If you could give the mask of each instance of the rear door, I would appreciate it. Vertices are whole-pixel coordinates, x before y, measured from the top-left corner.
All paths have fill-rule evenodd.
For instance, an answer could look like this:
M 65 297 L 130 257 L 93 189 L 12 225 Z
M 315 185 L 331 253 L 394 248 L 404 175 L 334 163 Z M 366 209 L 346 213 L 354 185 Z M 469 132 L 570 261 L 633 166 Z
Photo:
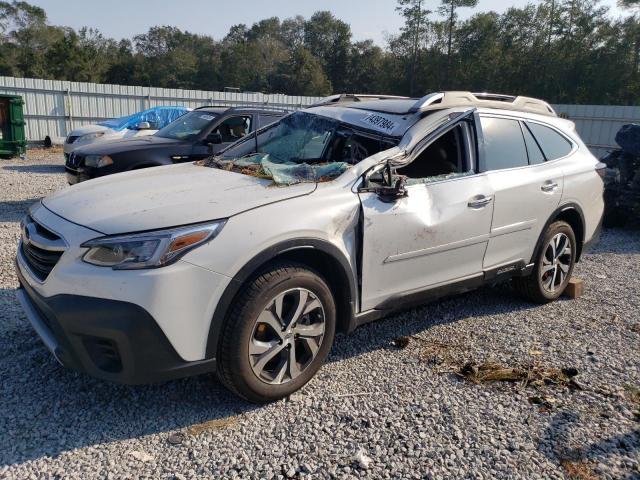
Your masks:
M 491 236 L 484 261 L 484 270 L 500 269 L 513 264 L 527 264 L 531 259 L 535 245 L 545 224 L 559 204 L 563 189 L 563 174 L 561 166 L 558 162 L 548 161 L 526 123 L 515 117 L 494 115 L 481 115 L 482 134 L 484 141 L 484 155 L 481 167 L 487 174 L 492 189 L 495 193 L 495 201 L 491 231 Z
M 476 175 L 476 150 L 474 114 L 470 114 L 444 127 L 436 135 L 428 135 L 411 154 L 410 163 L 396 171 L 408 177 L 407 196 L 388 203 L 372 192 L 360 192 L 363 213 L 362 310 L 393 308 L 395 300 L 402 303 L 402 298 L 445 284 L 476 278 L 482 276 L 482 261 L 489 237 L 493 206 L 491 188 L 486 175 Z

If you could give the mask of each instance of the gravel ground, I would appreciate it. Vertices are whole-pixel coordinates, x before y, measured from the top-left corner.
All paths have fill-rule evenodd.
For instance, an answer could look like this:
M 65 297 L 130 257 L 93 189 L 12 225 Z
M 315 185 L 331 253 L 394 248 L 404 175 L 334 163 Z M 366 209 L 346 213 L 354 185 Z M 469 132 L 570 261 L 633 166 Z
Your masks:
M 12 160 L 0 162 L 0 356 L 0 478 L 345 478 L 575 478 L 640 478 L 640 237 L 637 232 L 606 230 L 598 248 L 578 265 L 577 274 L 586 281 L 587 293 L 579 300 L 562 300 L 547 306 L 533 306 L 518 300 L 507 286 L 484 289 L 404 313 L 362 328 L 349 337 L 339 336 L 329 362 L 309 385 L 289 399 L 260 407 L 245 403 L 225 391 L 211 375 L 151 386 L 133 387 L 113 385 L 63 369 L 53 359 L 28 324 L 13 295 L 18 284 L 12 267 L 21 217 L 30 203 L 65 185 L 61 154 L 31 151 L 27 161 Z M 476 385 L 452 373 L 467 361 L 483 362 L 490 359 L 511 366 L 535 361 L 544 366 L 574 367 L 581 390 L 561 385 L 535 386 L 500 382 Z M 392 346 L 394 338 L 411 337 L 405 349 Z

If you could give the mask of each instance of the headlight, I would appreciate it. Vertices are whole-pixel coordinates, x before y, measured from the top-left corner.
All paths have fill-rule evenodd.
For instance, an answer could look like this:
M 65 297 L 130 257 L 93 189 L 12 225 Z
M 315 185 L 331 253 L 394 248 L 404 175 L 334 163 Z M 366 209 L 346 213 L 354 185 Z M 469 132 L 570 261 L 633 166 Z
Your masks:
M 106 155 L 86 155 L 84 162 L 85 166 L 90 167 L 99 168 L 107 166 L 113 164 L 112 158 Z
M 82 142 L 83 142 L 95 139 L 103 136 L 105 132 L 96 132 L 87 134 L 81 136 L 77 141 Z
M 215 222 L 152 232 L 100 238 L 88 241 L 80 246 L 89 249 L 83 257 L 83 261 L 98 266 L 110 267 L 116 270 L 155 268 L 166 266 L 176 261 L 189 251 L 215 238 L 227 221 L 221 220 Z

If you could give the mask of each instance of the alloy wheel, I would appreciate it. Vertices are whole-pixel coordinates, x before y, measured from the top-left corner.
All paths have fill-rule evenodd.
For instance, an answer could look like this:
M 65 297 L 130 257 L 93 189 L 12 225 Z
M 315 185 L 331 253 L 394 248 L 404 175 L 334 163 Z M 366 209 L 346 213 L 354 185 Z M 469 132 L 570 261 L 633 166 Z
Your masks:
M 542 260 L 542 266 L 540 270 L 540 276 L 542 285 L 545 290 L 550 293 L 556 293 L 558 289 L 563 286 L 571 268 L 572 256 L 572 250 L 571 241 L 565 233 L 559 233 L 554 236 L 546 246 Z
M 296 288 L 282 292 L 270 301 L 257 318 L 249 343 L 249 359 L 252 370 L 259 379 L 270 384 L 283 384 L 292 381 L 306 369 L 316 356 L 323 341 L 325 330 L 325 313 L 322 303 L 314 293 L 304 288 Z

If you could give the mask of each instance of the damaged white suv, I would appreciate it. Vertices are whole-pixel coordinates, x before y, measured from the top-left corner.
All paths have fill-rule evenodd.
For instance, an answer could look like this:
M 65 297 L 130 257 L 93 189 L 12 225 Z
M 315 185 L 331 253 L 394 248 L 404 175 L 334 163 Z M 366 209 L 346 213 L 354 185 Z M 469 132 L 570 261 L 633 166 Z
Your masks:
M 603 212 L 602 165 L 592 156 L 569 121 L 557 117 L 548 103 L 530 98 L 446 91 L 417 99 L 377 96 L 334 96 L 252 134 L 207 161 L 113 175 L 65 189 L 36 204 L 24 220 L 16 264 L 21 285 L 17 294 L 34 328 L 61 364 L 104 379 L 128 383 L 145 383 L 216 370 L 225 386 L 250 401 L 261 402 L 282 398 L 303 386 L 325 362 L 337 331 L 348 332 L 369 321 L 438 296 L 467 290 L 483 284 L 512 279 L 515 287 L 536 303 L 551 301 L 561 295 L 584 248 L 596 237 Z

